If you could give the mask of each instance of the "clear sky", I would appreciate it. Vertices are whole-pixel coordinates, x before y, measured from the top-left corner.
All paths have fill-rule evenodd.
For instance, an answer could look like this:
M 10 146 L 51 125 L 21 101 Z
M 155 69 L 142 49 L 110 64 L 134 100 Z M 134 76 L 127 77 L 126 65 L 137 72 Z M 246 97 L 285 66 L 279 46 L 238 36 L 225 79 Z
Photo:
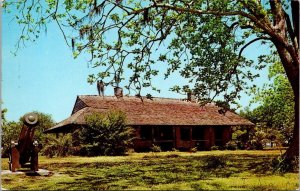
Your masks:
M 97 95 L 96 85 L 91 85 L 87 83 L 87 78 L 88 74 L 96 73 L 97 69 L 90 68 L 87 63 L 88 57 L 82 56 L 75 60 L 73 58 L 71 49 L 66 44 L 61 33 L 55 24 L 49 24 L 47 34 L 43 34 L 35 43 L 27 43 L 26 47 L 19 50 L 15 57 L 11 52 L 15 50 L 15 45 L 20 34 L 20 27 L 12 20 L 12 16 L 4 13 L 2 24 L 3 29 L 2 34 L 3 41 L 2 48 L 3 53 L 2 78 L 2 93 L 3 103 L 2 108 L 7 108 L 8 112 L 6 116 L 8 120 L 17 120 L 26 113 L 32 111 L 37 111 L 46 113 L 52 115 L 53 119 L 58 122 L 70 116 L 77 95 Z M 183 80 L 177 75 L 173 75 L 169 80 L 163 80 L 163 74 L 159 77 L 154 79 L 154 84 L 163 91 L 160 93 L 151 92 L 153 96 L 160 97 L 181 98 L 185 96 L 168 91 L 174 84 L 179 84 Z M 261 47 L 258 42 L 250 46 L 244 51 L 244 55 L 255 60 L 260 53 L 268 51 L 263 47 Z M 258 85 L 268 80 L 267 79 L 266 71 L 263 71 L 260 78 L 254 82 Z M 247 106 L 250 100 L 249 96 L 245 94 L 239 102 L 243 106 Z M 112 87 L 107 87 L 105 95 L 113 95 Z

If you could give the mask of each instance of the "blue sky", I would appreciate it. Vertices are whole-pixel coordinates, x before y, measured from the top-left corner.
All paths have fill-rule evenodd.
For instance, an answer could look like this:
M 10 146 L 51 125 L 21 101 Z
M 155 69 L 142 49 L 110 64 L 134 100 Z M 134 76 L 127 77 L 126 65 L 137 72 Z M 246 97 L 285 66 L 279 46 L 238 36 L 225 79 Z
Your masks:
M 37 111 L 46 113 L 52 115 L 53 119 L 58 122 L 70 116 L 77 95 L 97 95 L 96 85 L 87 84 L 87 78 L 88 74 L 96 73 L 98 71 L 88 66 L 87 61 L 89 57 L 84 55 L 74 60 L 71 49 L 67 46 L 60 31 L 54 23 L 48 25 L 48 30 L 47 34 L 43 34 L 35 43 L 27 43 L 25 47 L 20 49 L 15 57 L 11 52 L 15 50 L 15 45 L 20 34 L 20 27 L 12 20 L 12 16 L 4 13 L 2 25 L 3 29 L 2 33 L 3 43 L 2 48 L 3 54 L 2 63 L 2 93 L 3 103 L 2 108 L 7 108 L 8 112 L 6 116 L 8 120 L 18 120 L 24 114 L 31 111 Z M 153 96 L 164 97 L 181 98 L 185 96 L 168 91 L 170 87 L 183 81 L 179 76 L 175 74 L 165 81 L 162 75 L 154 79 L 153 83 L 161 90 L 161 93 L 151 92 Z M 261 47 L 259 43 L 255 43 L 250 46 L 244 51 L 244 55 L 255 60 L 260 53 L 267 51 L 265 47 Z M 239 101 L 242 106 L 248 106 L 250 98 L 247 94 L 243 94 L 242 99 Z M 266 71 L 263 71 L 260 78 L 255 81 L 256 84 L 262 84 L 267 81 Z M 105 95 L 113 95 L 112 87 L 107 87 Z

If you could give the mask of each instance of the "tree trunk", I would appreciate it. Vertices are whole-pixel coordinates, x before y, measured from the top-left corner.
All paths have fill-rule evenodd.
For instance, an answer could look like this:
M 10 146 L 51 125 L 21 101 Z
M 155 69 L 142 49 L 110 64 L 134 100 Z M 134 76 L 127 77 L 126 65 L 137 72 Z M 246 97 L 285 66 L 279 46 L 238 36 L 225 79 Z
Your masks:
M 289 147 L 284 155 L 288 162 L 294 158 L 294 157 L 299 156 L 299 59 L 297 60 L 293 60 L 288 52 L 285 48 L 281 43 L 276 43 L 275 41 L 275 45 L 279 54 L 280 58 L 284 68 L 287 75 L 287 77 L 292 87 L 294 95 L 294 99 L 295 107 L 294 105 L 295 115 L 295 121 L 294 125 L 293 136 L 290 144 Z M 298 56 L 298 50 L 294 51 L 296 52 Z
M 294 88 L 298 89 L 298 91 L 294 91 L 294 93 L 295 99 L 294 97 L 295 103 L 295 107 L 294 105 L 295 111 L 295 121 L 293 133 L 293 137 L 289 147 L 286 152 L 285 155 L 285 156 L 288 161 L 293 159 L 294 157 L 299 156 L 299 87 L 300 86 Z

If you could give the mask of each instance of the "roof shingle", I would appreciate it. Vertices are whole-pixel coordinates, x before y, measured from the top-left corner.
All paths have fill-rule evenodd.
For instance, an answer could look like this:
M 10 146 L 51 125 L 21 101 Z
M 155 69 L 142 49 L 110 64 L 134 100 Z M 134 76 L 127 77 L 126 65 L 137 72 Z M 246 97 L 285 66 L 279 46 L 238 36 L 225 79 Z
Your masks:
M 77 111 L 68 118 L 49 129 L 45 132 L 50 132 L 64 127 L 68 125 L 85 125 L 85 116 L 95 112 L 104 112 L 110 110 L 120 110 L 126 113 L 128 125 L 254 125 L 249 121 L 232 112 L 228 111 L 223 115 L 218 112 L 220 108 L 211 103 L 201 107 L 199 104 L 185 101 L 179 99 L 159 98 L 148 99 L 146 98 L 128 97 L 118 98 L 109 96 L 105 97 L 97 96 L 78 96 L 78 97 L 74 106 L 73 111 Z M 76 103 L 80 103 L 80 108 L 76 108 Z M 83 107 L 82 101 L 85 106 Z

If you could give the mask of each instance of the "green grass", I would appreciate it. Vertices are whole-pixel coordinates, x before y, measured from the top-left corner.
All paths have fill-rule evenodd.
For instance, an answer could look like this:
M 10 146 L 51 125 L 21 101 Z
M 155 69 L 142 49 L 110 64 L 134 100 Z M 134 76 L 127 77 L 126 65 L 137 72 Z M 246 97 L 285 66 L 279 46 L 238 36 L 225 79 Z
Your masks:
M 153 189 L 210 190 L 294 190 L 299 187 L 298 177 L 298 173 L 289 173 L 281 174 L 273 172 L 269 164 L 271 159 L 280 155 L 279 151 L 274 150 L 270 151 L 216 151 L 191 153 L 185 152 L 140 153 L 133 153 L 128 156 L 116 157 L 83 157 L 49 158 L 40 157 L 40 168 L 46 169 L 52 171 L 51 175 L 47 177 L 39 176 L 13 175 L 6 175 L 2 176 L 2 183 L 4 188 L 17 190 L 22 189 L 49 189 L 54 190 L 58 189 L 67 190 L 116 189 L 125 189 L 136 190 Z M 7 169 L 7 159 L 2 159 L 2 169 Z M 213 164 L 211 156 L 216 156 L 217 162 Z M 221 159 L 221 163 L 218 167 L 218 163 Z

